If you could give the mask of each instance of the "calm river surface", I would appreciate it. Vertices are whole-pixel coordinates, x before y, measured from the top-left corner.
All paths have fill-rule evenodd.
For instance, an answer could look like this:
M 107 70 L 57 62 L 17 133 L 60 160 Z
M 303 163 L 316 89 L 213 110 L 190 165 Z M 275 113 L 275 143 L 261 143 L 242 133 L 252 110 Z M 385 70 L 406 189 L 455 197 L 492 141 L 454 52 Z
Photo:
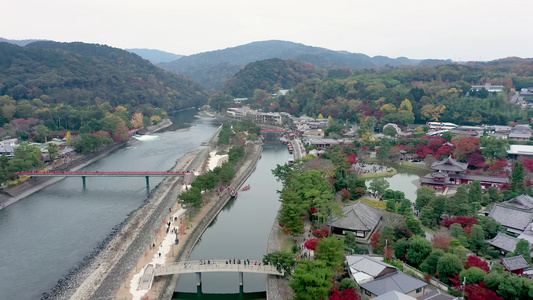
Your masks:
M 87 178 L 87 188 L 83 190 L 81 178 L 67 178 L 28 197 L 0 211 L 0 299 L 40 299 L 42 293 L 49 291 L 53 286 L 108 236 L 114 227 L 124 221 L 130 212 L 138 208 L 147 198 L 148 193 L 144 178 Z M 174 125 L 168 128 L 120 149 L 85 168 L 84 170 L 115 171 L 145 171 L 167 170 L 174 166 L 176 160 L 184 154 L 200 147 L 201 143 L 209 138 L 219 124 L 213 119 L 196 119 L 194 110 L 178 113 L 173 116 Z M 225 235 L 242 235 L 243 227 L 241 222 L 240 228 L 226 232 Z M 255 218 L 263 215 L 263 209 L 258 206 L 247 213 L 255 213 Z M 150 188 L 155 187 L 162 178 L 150 178 Z
M 278 210 L 280 206 L 279 197 L 276 191 L 282 189 L 282 182 L 277 182 L 271 172 L 278 164 L 282 165 L 292 158 L 285 145 L 277 144 L 266 144 L 261 158 L 256 169 L 244 185 L 250 184 L 252 188 L 248 191 L 240 191 L 237 200 L 230 200 L 224 209 L 205 232 L 191 255 L 190 260 L 209 259 L 241 259 L 260 260 L 265 253 L 268 237 Z M 243 299 L 236 295 L 219 295 L 222 294 L 239 293 L 239 282 L 238 273 L 202 273 L 202 292 L 219 294 L 214 298 L 203 294 L 199 299 Z M 244 293 L 265 291 L 265 275 L 244 273 Z M 196 278 L 194 274 L 187 274 L 181 276 L 174 299 L 186 299 L 186 297 L 180 297 L 180 292 L 196 293 Z

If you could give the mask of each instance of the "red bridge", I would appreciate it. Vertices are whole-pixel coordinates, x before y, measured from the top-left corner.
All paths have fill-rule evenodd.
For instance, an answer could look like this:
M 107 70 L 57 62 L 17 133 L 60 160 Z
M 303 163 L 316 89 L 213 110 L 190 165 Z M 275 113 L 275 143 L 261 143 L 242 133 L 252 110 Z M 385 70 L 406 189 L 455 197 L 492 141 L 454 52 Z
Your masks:
M 265 129 L 260 131 L 261 133 L 276 132 L 282 133 L 280 132 L 286 132 L 286 130 L 282 130 L 270 129 Z
M 21 172 L 17 173 L 18 176 L 22 176 L 24 175 L 34 177 L 81 177 L 83 182 L 83 186 L 86 187 L 86 177 L 146 177 L 146 185 L 149 186 L 149 177 L 170 177 L 183 176 L 182 184 L 191 184 L 194 174 L 195 173 L 180 171 L 176 172 L 170 171 L 48 171 L 44 172 Z

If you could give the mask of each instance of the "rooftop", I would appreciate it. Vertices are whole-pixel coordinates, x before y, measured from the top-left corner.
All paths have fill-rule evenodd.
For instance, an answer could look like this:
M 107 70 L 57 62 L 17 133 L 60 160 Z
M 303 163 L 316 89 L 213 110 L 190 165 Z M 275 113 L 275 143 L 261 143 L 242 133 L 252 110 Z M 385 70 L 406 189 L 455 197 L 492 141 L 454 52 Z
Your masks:
M 423 281 L 408 275 L 402 272 L 398 272 L 392 275 L 383 277 L 367 283 L 360 285 L 363 288 L 369 291 L 374 294 L 379 296 L 391 291 L 397 291 L 405 294 L 417 289 L 427 286 L 427 283 Z
M 487 240 L 488 243 L 495 247 L 499 248 L 508 252 L 514 252 L 517 242 L 518 244 L 519 239 L 515 238 L 503 233 L 499 232 L 493 239 L 489 240 Z
M 375 298 L 372 299 L 374 300 L 415 300 L 417 299 L 413 297 L 396 291 L 391 291 Z
M 522 269 L 529 267 L 529 263 L 524 259 L 523 255 L 517 255 L 519 256 L 508 257 L 502 258 L 502 263 L 505 267 L 507 270 L 512 271 Z
M 377 208 L 371 206 L 361 201 L 357 201 L 357 202 L 351 205 L 344 207 L 343 210 L 344 217 L 334 216 L 328 223 L 332 226 L 349 230 L 356 231 L 372 231 L 377 225 L 384 211 Z
M 523 194 L 504 202 L 505 204 L 513 206 L 522 209 L 529 210 L 533 209 L 533 197 L 530 196 L 526 194 Z
M 493 218 L 504 226 L 510 228 L 517 229 L 523 231 L 533 220 L 533 212 L 521 210 L 511 207 L 498 204 L 495 204 L 489 214 L 489 216 Z
M 454 159 L 450 157 L 442 161 L 438 161 L 434 162 L 431 166 L 431 168 L 435 170 L 454 171 L 462 172 L 466 171 L 467 167 L 468 167 L 468 163 L 461 163 Z

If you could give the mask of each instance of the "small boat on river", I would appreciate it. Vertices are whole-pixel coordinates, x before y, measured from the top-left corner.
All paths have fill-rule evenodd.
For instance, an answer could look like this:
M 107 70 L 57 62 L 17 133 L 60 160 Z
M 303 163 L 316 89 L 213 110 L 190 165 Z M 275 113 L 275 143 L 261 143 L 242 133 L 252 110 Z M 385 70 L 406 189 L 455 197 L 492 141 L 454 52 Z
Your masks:
M 248 185 L 243 187 L 242 190 L 242 191 L 246 191 L 250 189 L 251 187 L 249 184 Z

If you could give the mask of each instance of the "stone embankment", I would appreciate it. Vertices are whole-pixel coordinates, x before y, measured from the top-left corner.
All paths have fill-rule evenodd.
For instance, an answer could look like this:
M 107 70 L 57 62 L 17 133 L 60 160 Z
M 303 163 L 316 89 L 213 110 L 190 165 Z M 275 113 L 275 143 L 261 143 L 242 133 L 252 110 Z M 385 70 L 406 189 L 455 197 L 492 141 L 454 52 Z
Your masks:
M 204 196 L 204 205 L 210 205 L 210 207 L 203 219 L 190 233 L 176 257 L 175 261 L 184 261 L 188 260 L 192 251 L 204 232 L 230 199 L 229 193 L 224 193 L 220 198 L 214 193 L 209 193 Z M 230 186 L 231 189 L 239 189 L 255 169 L 257 163 L 261 157 L 262 151 L 262 147 L 256 144 L 252 144 L 247 147 L 246 155 L 243 159 L 243 162 L 235 174 L 237 174 Z M 163 293 L 157 298 L 161 300 L 168 300 L 172 298 L 180 276 L 178 275 L 174 275 L 167 279 L 164 286 Z

